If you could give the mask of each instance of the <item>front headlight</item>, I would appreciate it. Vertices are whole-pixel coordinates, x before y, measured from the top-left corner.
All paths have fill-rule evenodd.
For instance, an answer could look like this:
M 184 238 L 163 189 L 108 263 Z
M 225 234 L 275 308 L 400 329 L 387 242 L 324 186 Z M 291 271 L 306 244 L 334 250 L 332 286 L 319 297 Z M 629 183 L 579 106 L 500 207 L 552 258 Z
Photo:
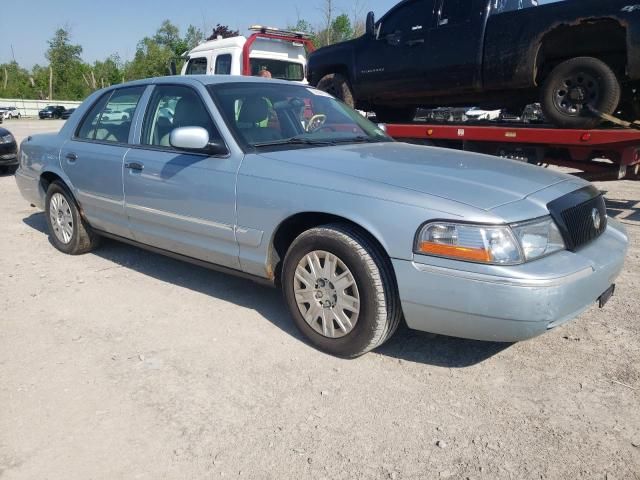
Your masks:
M 442 257 L 458 260 L 497 265 L 516 265 L 542 257 L 565 248 L 563 239 L 554 221 L 549 216 L 535 221 L 512 225 L 479 225 L 449 222 L 435 222 L 424 225 L 418 233 L 414 253 Z
M 520 244 L 526 261 L 528 261 L 543 257 L 555 252 L 566 249 L 565 243 L 559 230 L 555 222 L 549 217 L 544 218 L 521 224 L 512 225 L 512 229 Z
M 0 137 L 0 144 L 9 144 L 14 142 L 15 140 L 12 134 L 7 134 L 9 135 L 1 136 Z

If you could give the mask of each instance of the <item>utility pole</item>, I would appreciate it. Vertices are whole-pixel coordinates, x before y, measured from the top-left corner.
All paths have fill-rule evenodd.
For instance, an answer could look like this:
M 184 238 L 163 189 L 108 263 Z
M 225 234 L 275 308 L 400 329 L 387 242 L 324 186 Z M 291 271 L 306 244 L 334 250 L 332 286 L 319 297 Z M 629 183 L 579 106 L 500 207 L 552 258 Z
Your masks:
M 11 45 L 11 49 L 13 62 L 16 63 L 17 63 L 16 61 L 14 49 L 12 43 Z
M 51 66 L 49 68 L 49 74 L 50 72 L 49 79 L 49 100 L 52 101 L 53 99 L 53 70 Z

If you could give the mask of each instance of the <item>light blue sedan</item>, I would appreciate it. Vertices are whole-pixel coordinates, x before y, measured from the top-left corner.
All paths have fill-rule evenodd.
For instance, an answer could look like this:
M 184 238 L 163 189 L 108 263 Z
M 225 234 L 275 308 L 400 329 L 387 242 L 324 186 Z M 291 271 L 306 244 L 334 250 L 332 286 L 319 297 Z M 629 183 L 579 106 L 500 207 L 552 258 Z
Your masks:
M 52 243 L 62 252 L 74 255 L 91 251 L 102 236 L 118 239 L 182 259 L 282 287 L 294 322 L 314 346 L 335 355 L 352 358 L 365 353 L 388 341 L 404 317 L 409 328 L 465 338 L 511 342 L 531 338 L 569 321 L 598 300 L 604 306 L 622 267 L 629 240 L 620 224 L 607 217 L 604 199 L 598 190 L 581 179 L 523 164 L 492 157 L 394 142 L 385 132 L 326 93 L 304 86 L 273 80 L 227 77 L 171 77 L 127 83 L 96 92 L 78 109 L 58 134 L 35 135 L 22 143 L 17 181 L 24 198 L 45 210 Z M 131 115 L 120 119 L 104 114 L 109 111 L 131 111 Z

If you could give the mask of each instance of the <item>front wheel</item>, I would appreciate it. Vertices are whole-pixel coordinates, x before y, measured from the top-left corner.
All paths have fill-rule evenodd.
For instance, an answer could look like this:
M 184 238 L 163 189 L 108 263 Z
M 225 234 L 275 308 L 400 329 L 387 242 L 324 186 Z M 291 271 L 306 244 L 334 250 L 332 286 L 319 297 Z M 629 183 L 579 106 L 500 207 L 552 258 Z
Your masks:
M 318 83 L 317 86 L 318 89 L 328 93 L 342 101 L 350 107 L 354 108 L 355 104 L 353 92 L 346 77 L 337 73 L 325 75 Z
M 72 255 L 79 255 L 89 252 L 97 245 L 99 238 L 92 230 L 82 217 L 74 198 L 63 184 L 56 181 L 49 186 L 45 202 L 45 210 L 51 243 L 61 252 Z
M 606 114 L 613 114 L 618 106 L 621 96 L 621 86 L 615 73 L 607 64 L 598 59 L 590 57 L 577 57 L 561 63 L 554 68 L 547 78 L 542 89 L 541 103 L 546 118 L 554 124 L 563 128 L 574 128 L 578 129 L 593 128 L 601 123 L 601 119 L 597 117 L 590 111 L 590 107 Z
M 398 326 L 402 315 L 395 281 L 390 263 L 382 251 L 358 230 L 348 225 L 334 224 L 311 229 L 303 233 L 294 241 L 285 258 L 282 274 L 282 282 L 285 298 L 296 325 L 315 347 L 330 354 L 345 358 L 354 358 L 362 355 L 381 345 L 393 335 Z

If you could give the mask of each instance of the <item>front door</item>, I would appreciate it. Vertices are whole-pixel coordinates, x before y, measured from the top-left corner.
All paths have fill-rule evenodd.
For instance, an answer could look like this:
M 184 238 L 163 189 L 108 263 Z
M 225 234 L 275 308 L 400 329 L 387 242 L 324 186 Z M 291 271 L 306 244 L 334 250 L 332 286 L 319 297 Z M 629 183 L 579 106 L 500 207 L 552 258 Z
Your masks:
M 411 0 L 400 4 L 385 15 L 378 24 L 376 37 L 362 40 L 368 43 L 357 48 L 357 82 L 360 96 L 374 101 L 379 100 L 400 99 L 415 92 L 422 82 L 429 27 L 429 21 L 433 18 L 434 0 Z
M 239 269 L 238 248 L 235 238 L 235 192 L 236 176 L 242 157 L 236 154 L 217 157 L 177 150 L 170 145 L 170 133 L 175 128 L 193 126 L 206 128 L 212 141 L 223 142 L 200 92 L 191 87 L 182 85 L 156 85 L 151 95 L 141 129 L 140 144 L 127 153 L 124 164 L 125 207 L 134 237 L 137 241 L 165 250 L 230 268 Z
M 140 86 L 113 90 L 99 98 L 81 123 L 71 140 L 67 141 L 62 148 L 60 158 L 62 167 L 70 181 L 73 192 L 90 224 L 96 229 L 124 237 L 130 236 L 124 206 L 122 169 L 123 159 L 130 147 L 131 126 L 134 114 L 145 87 Z
M 440 94 L 449 95 L 454 92 L 462 93 L 476 90 L 481 87 L 481 68 L 483 60 L 484 28 L 487 13 L 485 0 L 438 0 L 435 25 L 430 26 L 428 46 L 426 52 L 427 56 L 425 78 L 425 87 L 433 94 Z

